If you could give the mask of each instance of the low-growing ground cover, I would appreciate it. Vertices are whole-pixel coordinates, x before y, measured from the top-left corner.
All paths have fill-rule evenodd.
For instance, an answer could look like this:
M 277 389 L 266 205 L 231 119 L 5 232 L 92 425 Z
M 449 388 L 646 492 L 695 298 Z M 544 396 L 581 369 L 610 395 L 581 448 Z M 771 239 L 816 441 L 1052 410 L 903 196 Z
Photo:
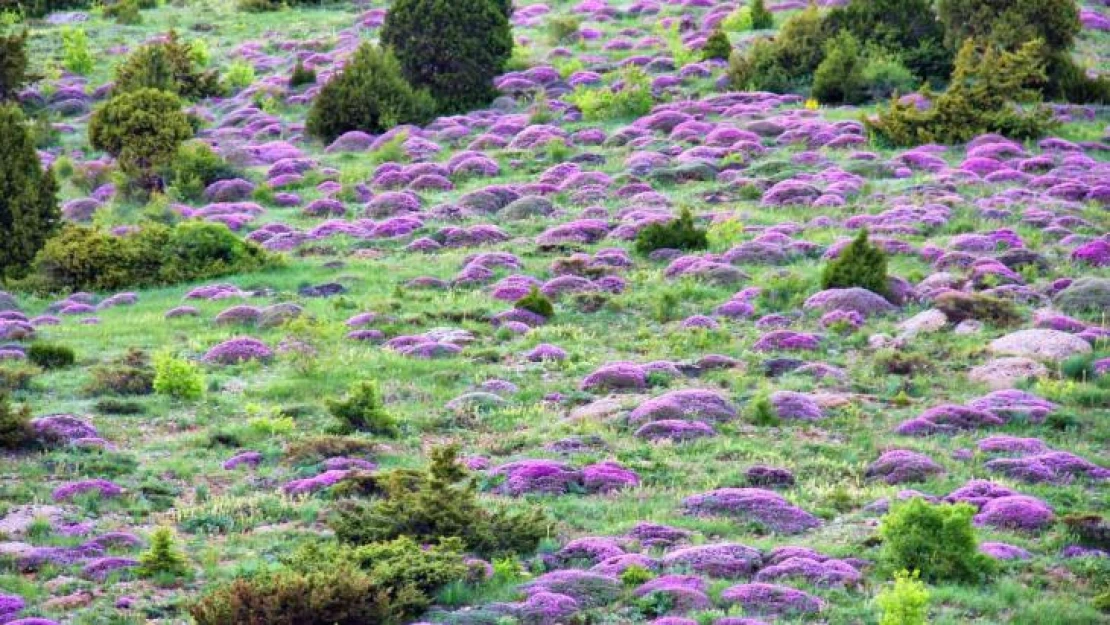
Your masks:
M 29 107 L 45 109 L 58 134 L 39 148 L 61 182 L 66 220 L 103 226 L 122 238 L 145 218 L 218 222 L 284 260 L 214 280 L 118 293 L 0 296 L 0 384 L 14 406 L 30 405 L 31 423 L 2 427 L 19 445 L 0 445 L 0 623 L 39 616 L 60 623 L 185 623 L 205 592 L 282 567 L 299 577 L 267 582 L 291 594 L 318 575 L 300 554 L 339 532 L 334 511 L 345 504 L 407 500 L 437 448 L 455 443 L 481 506 L 540 529 L 538 550 L 500 544 L 511 532 L 496 530 L 435 552 L 472 554 L 466 578 L 435 584 L 421 620 L 432 623 L 599 623 L 880 622 L 896 550 L 879 519 L 906 499 L 957 505 L 986 558 L 964 557 L 958 578 L 923 571 L 932 623 L 1097 623 L 1106 618 L 1095 599 L 1110 587 L 1106 532 L 1110 399 L 1110 141 L 1106 108 L 1059 105 L 1054 137 L 1021 143 L 986 134 L 968 144 L 894 150 L 870 143 L 859 117 L 871 109 L 822 107 L 799 96 L 728 91 L 725 62 L 693 54 L 721 23 L 739 49 L 759 35 L 731 28 L 735 2 L 518 3 L 512 17 L 518 52 L 491 108 L 375 135 L 348 133 L 326 146 L 303 136 L 308 105 L 323 83 L 363 40 L 375 40 L 387 6 L 377 1 L 244 14 L 227 3 L 172 3 L 142 11 L 142 24 L 118 25 L 100 11 L 59 14 L 29 24 L 32 70 L 47 77 L 22 95 Z M 174 185 L 145 205 L 117 194 L 109 160 L 86 144 L 87 115 L 105 99 L 115 58 L 173 27 L 184 42 L 205 40 L 206 66 L 247 76 L 237 90 L 191 106 L 204 125 L 198 136 L 235 168 L 235 175 L 190 194 Z M 865 243 L 886 253 L 887 289 L 822 288 L 832 262 Z M 1094 70 L 1108 70 L 1110 13 L 1087 5 L 1076 56 Z M 637 245 L 636 234 L 651 224 L 671 224 L 686 208 L 705 236 L 682 250 Z M 61 70 L 63 28 L 83 28 L 98 62 L 82 77 Z M 637 99 L 575 95 L 619 81 L 646 83 L 653 109 L 635 113 Z M 349 579 L 353 595 L 388 575 L 369 566 L 366 578 Z M 72 348 L 75 358 L 43 358 L 35 342 Z M 297 65 L 316 71 L 316 82 L 290 87 Z M 769 4 L 779 23 L 804 3 Z M 577 16 L 578 30 L 550 23 Z M 440 476 L 458 494 L 465 482 Z

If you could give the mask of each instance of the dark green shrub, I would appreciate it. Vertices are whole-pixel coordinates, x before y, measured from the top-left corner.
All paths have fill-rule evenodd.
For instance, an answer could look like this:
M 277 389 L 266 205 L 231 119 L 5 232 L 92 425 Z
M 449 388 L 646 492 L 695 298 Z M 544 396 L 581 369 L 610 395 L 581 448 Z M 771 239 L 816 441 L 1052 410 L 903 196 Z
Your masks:
M 26 49 L 27 31 L 20 34 L 0 35 L 0 102 L 14 100 L 25 85 L 32 81 L 27 72 L 28 62 L 28 57 Z M 4 1 L 0 0 L 0 10 Z
M 88 8 L 90 3 L 86 0 L 0 0 L 0 12 L 7 11 L 23 15 L 28 18 L 40 18 L 52 12 L 84 9 Z M 0 54 L 0 59 L 4 58 Z
M 502 1 L 482 0 L 397 0 L 391 6 L 381 32 L 382 45 L 392 48 L 400 63 L 404 77 L 417 89 L 428 88 L 441 113 L 457 113 L 484 106 L 497 96 L 491 81 L 504 70 L 513 50 L 512 30 Z
M 750 13 L 752 24 L 752 29 L 759 30 L 769 29 L 774 27 L 774 15 L 766 8 L 764 0 L 751 0 L 750 7 Z
M 292 442 L 288 446 L 284 456 L 291 462 L 298 464 L 313 464 L 332 457 L 350 456 L 355 457 L 372 453 L 377 450 L 377 445 L 370 441 L 351 437 L 331 435 L 322 435 Z
M 659 249 L 698 250 L 708 248 L 708 240 L 706 230 L 699 228 L 694 224 L 693 217 L 688 208 L 683 208 L 678 218 L 664 223 L 652 223 L 641 229 L 637 234 L 635 242 L 635 250 L 643 255 Z
M 339 422 L 339 430 L 344 433 L 359 431 L 388 436 L 395 436 L 400 432 L 395 418 L 386 411 L 376 384 L 364 381 L 352 387 L 346 397 L 339 401 L 327 401 L 328 410 Z
M 34 341 L 28 350 L 27 355 L 28 360 L 34 364 L 45 369 L 55 369 L 69 367 L 75 363 L 75 354 L 73 349 L 67 346 Z
M 23 275 L 35 256 L 58 227 L 61 217 L 56 197 L 58 186 L 51 170 L 43 170 L 32 140 L 30 131 L 20 110 L 14 105 L 0 104 L 0 242 L 0 278 Z
M 198 625 L 241 625 L 249 623 L 272 625 L 365 625 L 371 623 L 383 625 L 398 625 L 403 622 L 404 615 L 393 612 L 389 590 L 377 585 L 369 576 L 350 564 L 304 574 L 289 571 L 269 572 L 219 585 L 190 607 L 189 612 Z M 417 594 L 413 589 L 405 592 Z
M 30 407 L 26 405 L 17 408 L 11 404 L 7 391 L 0 390 L 0 449 L 15 450 L 25 448 L 33 442 L 33 432 L 30 425 L 31 417 Z
M 778 426 L 781 422 L 773 405 L 768 396 L 762 395 L 752 400 L 750 411 L 750 420 L 754 425 L 761 426 Z
M 154 372 L 150 367 L 121 363 L 95 366 L 91 371 L 92 379 L 84 390 L 90 395 L 114 394 L 127 396 L 148 395 L 153 393 Z
M 822 273 L 822 288 L 826 289 L 860 287 L 882 295 L 888 293 L 887 258 L 883 251 L 869 242 L 867 230 L 861 230 L 854 240 L 840 252 L 838 256 L 827 263 Z
M 1041 106 L 1028 111 L 1017 108 L 1017 104 L 1035 102 L 1040 96 L 1028 86 L 1043 83 L 1045 76 L 1039 41 L 1026 44 L 1017 52 L 1011 53 L 992 47 L 980 50 L 970 39 L 961 49 L 951 81 L 946 91 L 932 98 L 931 106 L 924 110 L 918 109 L 914 103 L 892 101 L 888 109 L 880 109 L 877 118 L 865 118 L 865 123 L 872 134 L 887 144 L 898 146 L 910 146 L 926 143 L 963 143 L 978 135 L 993 132 L 1017 139 L 1028 139 L 1040 136 L 1055 126 L 1049 111 Z
M 282 3 L 276 0 L 237 0 L 236 6 L 238 10 L 250 13 L 259 13 L 277 11 L 282 8 Z
M 920 83 L 911 70 L 906 67 L 898 56 L 879 48 L 873 48 L 866 53 L 862 75 L 869 99 L 875 101 L 885 100 L 897 94 L 906 94 L 912 92 Z
M 706 41 L 705 45 L 702 50 L 702 56 L 703 60 L 718 59 L 727 60 L 731 57 L 732 49 L 731 42 L 727 34 L 722 30 L 718 28 L 712 32 Z
M 128 415 L 143 414 L 144 408 L 139 402 L 123 400 L 116 398 L 109 397 L 98 400 L 94 406 L 95 411 L 100 413 L 114 415 Z
M 306 68 L 300 60 L 298 60 L 290 76 L 289 85 L 291 89 L 295 89 L 305 85 L 311 85 L 316 83 L 317 77 L 316 73 L 314 69 Z
M 853 0 L 846 5 L 832 9 L 825 15 L 824 26 L 830 37 L 844 31 L 850 32 L 864 47 L 880 49 L 899 58 L 916 77 L 918 82 L 927 81 L 942 82 L 951 74 L 954 46 L 945 45 L 943 26 L 937 21 L 932 0 Z
M 219 83 L 219 76 L 215 70 L 202 71 L 198 66 L 189 45 L 181 42 L 175 31 L 171 30 L 163 40 L 145 44 L 132 53 L 115 71 L 115 94 L 148 89 L 154 89 L 175 94 L 187 100 L 192 100 L 221 95 L 223 90 Z
M 236 168 L 229 164 L 206 143 L 199 140 L 191 140 L 181 144 L 169 167 L 166 176 L 167 181 L 180 198 L 187 200 L 198 201 L 203 197 L 203 193 L 207 186 L 220 180 L 236 178 L 240 175 Z
M 161 526 L 152 532 L 150 549 L 140 555 L 138 572 L 145 577 L 163 577 L 177 578 L 189 574 L 189 567 L 184 555 L 176 548 L 172 531 L 169 527 Z
M 347 131 L 358 130 L 370 133 L 380 133 L 399 124 L 424 124 L 434 115 L 435 104 L 426 89 L 414 89 L 402 76 L 401 67 L 391 51 L 364 43 L 345 67 L 322 88 L 308 114 L 306 129 L 309 134 L 329 142 Z
M 950 47 L 955 49 L 969 39 L 975 39 L 1011 51 L 1018 49 L 1027 42 L 1039 39 L 1043 41 L 1047 52 L 1070 50 L 1081 29 L 1078 4 L 1073 0 L 937 0 L 937 14 Z
M 811 4 L 808 8 L 796 14 L 784 23 L 777 36 L 772 40 L 759 40 L 751 47 L 746 55 L 738 54 L 731 58 L 729 76 L 733 87 L 742 90 L 762 90 L 778 92 L 803 91 L 809 84 L 824 55 L 824 46 L 830 35 L 824 28 L 821 15 L 816 6 Z
M 121 170 L 142 189 L 161 189 L 164 185 L 160 172 L 171 165 L 181 143 L 193 137 L 194 130 L 182 109 L 180 100 L 171 93 L 149 87 L 113 96 L 108 102 L 93 113 L 88 128 L 90 146 L 115 156 Z
M 914 498 L 908 501 L 893 504 L 891 511 L 882 518 L 879 530 L 882 541 L 879 563 L 891 572 L 904 570 L 919 571 L 922 579 L 929 581 L 981 582 L 992 574 L 995 565 L 991 559 L 978 551 L 978 543 L 971 520 L 977 511 L 967 503 L 932 505 L 919 498 Z
M 554 316 L 554 306 L 550 299 L 540 292 L 538 288 L 533 285 L 528 294 L 516 301 L 514 305 L 516 308 L 530 311 L 545 318 L 550 318 Z
M 1074 536 L 1079 543 L 1092 548 L 1104 550 L 1110 550 L 1110 524 L 1099 514 L 1092 513 L 1088 514 L 1072 514 L 1065 516 L 1062 520 L 1069 533 Z
M 947 291 L 936 297 L 934 301 L 934 306 L 943 312 L 951 323 L 958 323 L 970 319 L 986 322 L 999 327 L 1018 325 L 1022 320 L 1019 310 L 1013 301 L 976 293 L 967 293 L 956 291 Z
M 50 240 L 36 258 L 33 273 L 27 280 L 27 286 L 40 291 L 81 290 L 111 291 L 126 288 L 165 285 L 256 270 L 275 263 L 274 258 L 252 242 L 241 240 L 222 224 L 193 221 L 169 226 L 147 222 L 138 231 L 122 237 L 115 236 L 94 227 L 67 225 L 59 235 Z
M 30 383 L 36 374 L 41 373 L 41 370 L 35 367 L 17 365 L 0 368 L 0 392 L 10 392 L 26 390 L 30 387 Z
M 1095 103 L 1106 104 L 1110 103 L 1110 79 L 1105 76 L 1090 77 L 1084 68 L 1080 66 L 1068 52 L 1059 52 L 1049 56 L 1046 67 L 1046 72 L 1050 81 L 1045 94 L 1051 98 L 1061 98 L 1074 103 Z
M 827 42 L 824 58 L 815 70 L 812 91 L 812 96 L 822 103 L 841 103 L 856 104 L 865 100 L 867 96 L 866 85 L 863 74 L 864 64 L 859 43 L 849 31 L 843 31 Z
M 431 467 L 423 478 L 414 482 L 411 474 L 401 473 L 387 474 L 383 479 L 385 496 L 370 502 L 348 500 L 341 503 L 328 521 L 340 541 L 360 545 L 392 540 L 401 536 L 408 536 L 420 542 L 428 542 L 452 537 L 461 539 L 466 549 L 485 557 L 501 555 L 533 553 L 540 539 L 547 534 L 548 520 L 539 508 L 519 513 L 485 509 L 477 499 L 476 485 L 468 479 L 464 468 L 457 463 L 458 447 L 451 446 L 433 449 Z
M 141 4 L 136 0 L 119 0 L 115 2 L 104 7 L 104 15 L 115 19 L 118 24 L 127 25 L 137 25 L 142 23 Z

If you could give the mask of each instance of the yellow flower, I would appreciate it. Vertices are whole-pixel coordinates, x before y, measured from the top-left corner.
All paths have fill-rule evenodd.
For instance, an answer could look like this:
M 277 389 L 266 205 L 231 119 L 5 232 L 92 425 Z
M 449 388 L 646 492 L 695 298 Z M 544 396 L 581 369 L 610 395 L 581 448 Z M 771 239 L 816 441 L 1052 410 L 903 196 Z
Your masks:
M 804 105 L 806 110 L 818 110 L 819 104 L 817 100 L 813 98 L 810 98 L 806 100 Z

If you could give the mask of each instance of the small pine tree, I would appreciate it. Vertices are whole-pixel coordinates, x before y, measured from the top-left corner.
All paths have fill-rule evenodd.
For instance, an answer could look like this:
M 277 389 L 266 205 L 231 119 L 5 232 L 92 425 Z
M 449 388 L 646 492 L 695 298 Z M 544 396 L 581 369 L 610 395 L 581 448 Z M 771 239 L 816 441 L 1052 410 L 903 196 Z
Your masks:
M 854 240 L 840 252 L 838 256 L 826 265 L 822 274 L 822 288 L 827 289 L 860 287 L 884 296 L 888 293 L 887 260 L 885 253 L 879 248 L 868 241 L 868 233 L 865 229 L 860 231 Z
M 308 114 L 305 128 L 309 134 L 329 142 L 346 132 L 358 130 L 370 133 L 380 133 L 399 124 L 422 124 L 427 122 L 434 113 L 435 103 L 427 90 L 413 88 L 402 75 L 401 67 L 391 51 L 364 42 L 339 74 L 332 78 L 321 90 Z
M 23 276 L 37 253 L 60 226 L 61 216 L 57 200 L 58 186 L 51 170 L 44 171 L 36 151 L 31 131 L 20 109 L 14 104 L 0 104 L 0 243 L 0 278 Z
M 635 242 L 635 250 L 642 254 L 648 254 L 659 249 L 698 250 L 708 248 L 708 238 L 706 230 L 696 227 L 690 209 L 683 207 L 678 218 L 664 223 L 652 223 L 641 229 L 637 234 Z
M 752 28 L 756 30 L 770 29 L 774 27 L 774 15 L 766 8 L 764 0 L 752 0 L 750 6 L 751 12 Z
M 180 41 L 175 31 L 171 30 L 163 40 L 146 44 L 136 50 L 121 64 L 116 68 L 114 94 L 146 89 L 157 89 L 175 94 L 185 99 L 191 100 L 220 95 L 223 93 L 216 70 L 201 71 L 190 45 Z
M 812 94 L 821 103 L 841 103 L 856 104 L 862 102 L 867 97 L 866 84 L 863 76 L 864 64 L 858 40 L 849 31 L 842 31 L 839 35 L 827 42 L 825 52 L 825 57 L 815 70 Z
M 879 625 L 923 625 L 927 624 L 929 592 L 923 583 L 919 579 L 919 574 L 916 570 L 912 574 L 904 570 L 895 574 L 895 581 L 893 585 L 880 592 L 876 597 L 875 601 L 883 614 Z
M 32 80 L 27 72 L 28 62 L 28 57 L 26 49 L 27 31 L 17 35 L 0 35 L 0 102 L 15 100 L 21 89 Z
M 192 137 L 194 132 L 177 96 L 172 93 L 151 88 L 145 88 L 134 91 L 124 92 L 112 97 L 107 103 L 93 113 L 88 128 L 90 145 L 117 158 L 121 170 L 143 189 L 159 190 L 164 186 L 160 173 L 170 165 L 181 144 Z
M 399 61 L 405 78 L 417 89 L 428 88 L 441 113 L 458 113 L 487 105 L 496 95 L 492 80 L 503 71 L 513 52 L 512 30 L 507 17 L 506 0 L 397 0 L 391 5 L 381 32 L 382 45 L 391 48 Z
M 554 307 L 550 299 L 540 292 L 534 284 L 530 289 L 529 293 L 515 302 L 515 307 L 519 309 L 527 310 L 548 319 L 554 316 Z
M 994 569 L 993 560 L 978 551 L 978 542 L 972 522 L 976 509 L 967 503 L 933 505 L 918 497 L 896 505 L 882 518 L 879 531 L 882 542 L 879 562 L 889 571 L 918 570 L 922 578 L 929 581 L 954 581 L 977 582 L 989 577 Z
M 33 436 L 30 424 L 31 414 L 29 406 L 25 405 L 19 408 L 13 406 L 6 391 L 0 390 L 0 448 L 14 450 L 23 448 L 31 442 Z
M 304 66 L 302 61 L 298 60 L 294 68 L 290 77 L 289 84 L 290 88 L 295 89 L 304 85 L 316 84 L 317 76 L 315 70 L 307 68 Z
M 398 432 L 398 423 L 386 410 L 376 384 L 365 380 L 352 387 L 346 397 L 339 401 L 329 401 L 327 405 L 330 413 L 340 422 L 339 429 L 345 433 L 356 431 L 362 431 L 380 435 L 395 436 Z
M 732 49 L 731 42 L 727 34 L 722 30 L 718 28 L 709 36 L 702 50 L 703 60 L 709 60 L 714 59 L 727 60 L 731 57 Z
M 152 533 L 150 549 L 139 557 L 139 573 L 145 577 L 163 576 L 177 578 L 189 574 L 189 567 L 185 556 L 176 547 L 173 532 L 169 527 L 161 526 Z

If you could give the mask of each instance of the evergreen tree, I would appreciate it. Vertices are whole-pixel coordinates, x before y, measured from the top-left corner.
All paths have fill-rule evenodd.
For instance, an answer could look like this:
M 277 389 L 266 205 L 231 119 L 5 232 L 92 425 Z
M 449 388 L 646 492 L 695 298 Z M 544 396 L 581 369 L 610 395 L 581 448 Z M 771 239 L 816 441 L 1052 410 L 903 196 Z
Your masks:
M 0 278 L 21 276 L 49 237 L 57 230 L 61 218 L 56 195 L 58 187 L 52 171 L 43 169 L 34 145 L 34 138 L 20 109 L 14 105 L 0 105 L 0 242 Z
M 0 35 L 0 102 L 14 100 L 20 91 L 30 80 L 27 73 L 28 59 L 26 48 L 27 31 L 17 35 Z
M 752 28 L 756 30 L 760 30 L 773 28 L 774 24 L 774 15 L 766 8 L 764 0 L 752 0 L 750 7 L 751 11 L 752 24 Z
M 146 88 L 116 95 L 92 115 L 88 128 L 90 146 L 105 151 L 117 159 L 121 169 L 143 189 L 158 189 L 163 186 L 159 172 L 170 165 L 181 144 L 193 136 L 193 130 L 178 98 L 174 94 L 156 89 Z
M 731 41 L 726 33 L 720 29 L 716 29 L 708 38 L 702 50 L 702 56 L 704 60 L 717 59 L 728 60 L 731 55 L 732 49 Z
M 442 113 L 457 113 L 484 106 L 496 96 L 492 82 L 503 70 L 512 53 L 513 46 L 512 31 L 501 0 L 396 0 L 390 8 L 381 32 L 381 44 L 391 48 L 400 62 L 405 78 L 417 89 L 428 88 Z
M 822 277 L 822 285 L 824 289 L 860 287 L 881 295 L 886 295 L 888 291 L 887 276 L 887 261 L 885 253 L 868 241 L 868 234 L 866 230 L 861 230 L 857 237 L 832 260 L 825 266 Z
M 185 557 L 175 545 L 172 531 L 169 527 L 163 526 L 156 529 L 151 536 L 151 545 L 149 550 L 140 556 L 139 572 L 145 577 L 160 576 L 180 577 L 185 575 L 190 571 Z

